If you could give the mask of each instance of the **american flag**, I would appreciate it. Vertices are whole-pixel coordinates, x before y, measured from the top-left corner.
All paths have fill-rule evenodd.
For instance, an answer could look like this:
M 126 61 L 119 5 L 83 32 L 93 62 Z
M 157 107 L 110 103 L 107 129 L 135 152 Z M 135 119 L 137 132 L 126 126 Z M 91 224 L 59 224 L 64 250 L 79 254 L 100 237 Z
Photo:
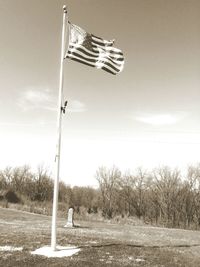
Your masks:
M 124 64 L 124 59 L 122 51 L 114 47 L 113 48 L 114 40 L 108 41 L 91 34 L 87 33 L 86 31 L 79 27 L 73 24 L 69 23 L 69 41 L 68 50 L 64 58 L 69 58 L 92 67 L 95 67 L 99 69 L 102 69 L 112 74 L 116 74 L 122 71 Z

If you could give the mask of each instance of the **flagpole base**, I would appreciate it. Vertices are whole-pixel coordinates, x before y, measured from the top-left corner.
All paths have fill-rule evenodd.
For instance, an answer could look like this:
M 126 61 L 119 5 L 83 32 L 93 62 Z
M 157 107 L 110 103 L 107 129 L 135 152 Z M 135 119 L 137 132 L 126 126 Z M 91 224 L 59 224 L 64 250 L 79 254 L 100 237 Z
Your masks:
M 77 247 L 67 246 L 56 246 L 56 249 L 54 250 L 49 246 L 46 246 L 39 248 L 34 251 L 31 252 L 32 255 L 37 255 L 44 256 L 50 258 L 55 258 L 68 257 L 78 253 L 81 250 Z

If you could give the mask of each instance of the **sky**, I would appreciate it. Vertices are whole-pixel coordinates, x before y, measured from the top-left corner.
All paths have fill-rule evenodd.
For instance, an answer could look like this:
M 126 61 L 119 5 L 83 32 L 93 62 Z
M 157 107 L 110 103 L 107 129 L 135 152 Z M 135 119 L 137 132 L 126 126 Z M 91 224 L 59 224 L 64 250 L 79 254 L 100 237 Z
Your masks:
M 58 92 L 60 63 L 63 5 L 67 4 L 69 20 L 89 32 L 106 39 L 115 39 L 115 46 L 123 51 L 125 59 L 124 71 L 116 76 L 66 59 L 64 66 L 64 99 L 68 100 L 67 113 L 63 116 L 60 179 L 69 185 L 96 186 L 95 174 L 99 167 L 104 166 L 110 168 L 114 165 L 123 171 L 134 171 L 138 166 L 147 170 L 166 165 L 172 168 L 178 168 L 184 172 L 188 165 L 195 164 L 200 161 L 200 22 L 200 0 L 75 0 L 71 1 L 57 0 L 0 0 L 0 108 L 0 168 L 28 165 L 34 170 L 41 164 L 54 175 L 55 171 L 56 131 Z

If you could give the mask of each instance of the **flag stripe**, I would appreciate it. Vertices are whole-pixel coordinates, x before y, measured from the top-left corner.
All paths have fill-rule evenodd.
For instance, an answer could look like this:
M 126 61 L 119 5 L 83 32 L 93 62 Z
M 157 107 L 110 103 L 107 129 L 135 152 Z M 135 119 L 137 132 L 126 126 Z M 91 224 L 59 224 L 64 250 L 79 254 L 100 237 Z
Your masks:
M 93 38 L 92 39 L 92 44 L 96 45 L 94 46 L 99 46 L 104 48 L 106 47 L 110 47 L 114 44 L 110 43 L 106 43 L 100 42 L 96 40 Z
M 114 41 L 110 41 L 104 40 L 103 39 L 92 34 L 93 35 L 91 35 L 93 40 L 98 42 L 102 44 L 113 45 Z
M 70 45 L 69 47 L 69 51 L 72 53 L 79 51 L 80 52 L 91 58 L 98 58 L 100 54 L 104 54 L 105 56 L 103 57 L 107 57 L 111 59 L 113 63 L 121 65 L 122 64 L 121 61 L 123 61 L 123 58 L 113 57 L 113 55 L 106 55 L 108 54 L 104 51 L 100 53 L 99 52 L 93 53 L 89 51 L 91 50 L 89 50 L 84 47 L 79 45 L 79 46 Z
M 85 61 L 78 58 L 80 57 L 76 58 L 76 57 L 72 55 L 72 56 L 67 55 L 67 58 L 69 58 L 80 63 L 82 63 L 89 66 L 93 67 L 97 67 L 94 65 L 87 62 L 89 61 Z
M 80 50 L 82 49 L 76 49 L 74 53 L 73 49 L 69 49 L 68 52 L 68 54 L 76 54 L 76 56 L 84 57 L 84 59 L 87 59 L 92 62 L 100 60 L 104 61 L 109 60 L 109 62 L 117 67 L 119 67 L 123 64 L 121 62 L 117 61 L 115 60 L 117 59 L 112 59 L 112 57 L 108 56 L 106 58 L 104 54 L 103 53 L 101 58 L 101 54 L 99 54 L 95 56 L 91 56 L 82 51 Z
M 89 50 L 84 47 L 79 45 L 78 47 L 70 45 L 69 48 L 68 53 L 70 50 L 73 54 L 75 51 L 78 51 L 84 54 L 89 57 L 94 58 L 96 58 L 97 57 L 99 53 L 96 52 L 96 53 L 89 52 L 91 51 Z
M 70 59 L 86 65 L 88 66 L 97 68 L 97 66 L 95 64 L 89 63 L 88 62 L 88 61 L 83 60 L 78 57 L 78 58 L 72 55 L 72 56 L 69 57 L 68 55 L 67 58 L 71 58 Z M 117 71 L 117 72 L 111 69 L 107 66 L 106 67 L 104 66 L 100 67 L 98 68 L 100 68 L 110 73 L 115 75 L 116 74 L 120 71 Z
M 85 58 L 80 58 L 78 55 L 78 57 L 73 54 L 74 55 L 69 55 L 68 57 L 77 61 L 78 59 L 80 63 L 81 62 L 89 65 L 90 66 L 97 67 L 95 68 L 100 68 L 104 67 L 110 70 L 111 71 L 113 72 L 111 73 L 117 73 L 121 70 L 114 68 L 112 67 L 114 66 L 109 66 L 109 64 L 101 63 L 103 64 L 96 64 L 96 62 L 88 62 L 88 60 L 83 59 Z
M 85 54 L 81 53 L 78 51 L 71 53 L 73 52 L 69 51 L 69 54 L 75 54 L 76 56 L 80 56 L 82 58 L 91 62 L 104 62 L 108 64 L 110 64 L 117 69 L 121 68 L 122 65 L 124 65 L 120 62 L 116 62 L 111 59 L 111 58 L 103 56 L 102 57 L 98 56 L 95 59 L 87 56 Z
M 79 45 L 70 44 L 69 49 L 70 50 L 73 52 L 73 51 L 77 51 L 77 50 L 87 55 L 88 56 L 96 58 L 99 54 L 99 52 L 92 52 L 84 47 Z
M 123 52 L 122 54 L 121 50 L 118 49 L 113 47 L 108 47 L 104 48 L 101 49 L 104 49 L 110 53 L 114 53 L 112 54 L 123 56 Z M 93 47 L 94 50 L 97 50 L 99 48 L 97 47 Z
M 116 74 L 118 73 L 113 73 L 112 71 L 104 67 L 102 67 L 102 70 L 104 70 L 112 74 Z
M 109 63 L 105 61 L 106 62 L 98 62 L 98 60 L 90 59 L 86 58 L 75 52 L 71 53 L 73 52 L 68 51 L 68 53 L 67 57 L 71 59 L 73 59 L 77 61 L 78 61 L 79 58 L 79 62 L 81 62 L 87 64 L 87 62 L 89 66 L 97 67 L 98 68 L 102 68 L 103 64 L 106 68 L 112 69 L 110 71 L 115 74 L 121 71 L 123 67 L 123 64 L 119 65 L 121 66 L 116 66 L 116 67 Z
M 83 54 L 76 52 L 78 51 L 74 52 L 68 51 L 68 56 L 71 57 L 69 56 L 74 56 L 79 57 L 79 58 L 87 61 L 93 63 L 97 62 L 98 58 L 94 59 L 96 58 L 91 58 L 87 56 L 86 56 Z
M 115 72 L 119 72 L 120 67 L 119 69 L 118 67 L 122 66 L 121 65 L 119 66 L 115 66 L 109 62 L 107 61 L 110 59 L 105 58 L 105 59 L 103 58 L 102 60 L 98 58 L 96 59 L 92 59 L 79 54 L 80 53 L 73 52 L 72 54 L 69 50 L 68 54 L 69 58 L 73 57 L 80 58 L 81 60 L 89 62 L 91 64 L 93 64 L 93 62 L 96 67 L 103 65 L 105 65 L 109 67 L 115 71 Z
M 119 55 L 115 53 L 109 52 L 111 51 L 106 51 L 106 49 L 96 48 L 92 49 L 97 52 L 96 53 L 102 52 L 103 53 L 104 53 L 110 57 L 115 60 L 118 60 L 123 61 L 124 59 L 125 58 L 121 55 Z

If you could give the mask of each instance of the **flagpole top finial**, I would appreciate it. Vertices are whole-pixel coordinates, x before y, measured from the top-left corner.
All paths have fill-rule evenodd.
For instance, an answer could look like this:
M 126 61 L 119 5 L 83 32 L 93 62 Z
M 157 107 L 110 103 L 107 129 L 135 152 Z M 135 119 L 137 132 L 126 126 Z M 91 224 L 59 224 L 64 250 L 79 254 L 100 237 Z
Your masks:
M 67 6 L 65 4 L 63 7 L 63 12 L 66 13 L 67 13 Z

